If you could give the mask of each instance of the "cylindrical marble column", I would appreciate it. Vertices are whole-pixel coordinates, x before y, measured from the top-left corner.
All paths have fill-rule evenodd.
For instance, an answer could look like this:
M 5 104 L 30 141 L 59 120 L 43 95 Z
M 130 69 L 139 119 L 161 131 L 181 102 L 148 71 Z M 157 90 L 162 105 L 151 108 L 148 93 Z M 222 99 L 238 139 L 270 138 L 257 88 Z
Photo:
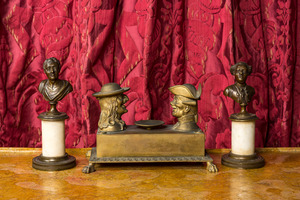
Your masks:
M 50 121 L 42 120 L 42 155 L 46 157 L 61 157 L 65 155 L 65 120 L 55 121 Z
M 60 113 L 57 115 L 49 115 L 46 113 L 43 113 L 38 116 L 38 118 L 41 119 L 42 127 L 42 155 L 38 156 L 33 159 L 32 164 L 33 168 L 40 170 L 49 171 L 55 171 L 68 169 L 76 166 L 76 161 L 75 157 L 68 155 L 65 151 L 65 120 L 69 117 L 64 113 Z
M 232 148 L 231 152 L 222 156 L 222 164 L 230 167 L 247 169 L 263 167 L 264 165 L 264 159 L 260 156 L 255 153 L 255 122 L 258 118 L 253 114 L 248 114 L 248 116 L 241 120 L 242 116 L 238 119 L 231 116 L 230 119 L 232 122 L 232 133 L 231 137 L 232 141 Z
M 232 121 L 232 142 L 231 140 L 232 146 L 232 153 L 238 155 L 253 155 L 255 151 L 255 121 Z

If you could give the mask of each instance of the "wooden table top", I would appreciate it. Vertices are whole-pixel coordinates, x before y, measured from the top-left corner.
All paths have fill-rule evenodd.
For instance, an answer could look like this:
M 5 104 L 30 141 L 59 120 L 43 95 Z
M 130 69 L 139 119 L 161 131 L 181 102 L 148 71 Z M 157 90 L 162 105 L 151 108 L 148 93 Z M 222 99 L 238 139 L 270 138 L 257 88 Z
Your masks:
M 132 164 L 109 164 L 97 166 L 96 172 L 89 174 L 82 174 L 81 169 L 88 164 L 88 160 L 85 156 L 86 152 L 91 149 L 67 149 L 67 153 L 76 157 L 77 161 L 77 167 L 69 170 L 54 172 L 39 171 L 32 168 L 32 159 L 41 153 L 41 149 L 19 148 L 0 148 L 0 199 L 58 199 L 62 200 L 75 199 L 131 199 L 135 200 L 160 199 L 253 199 L 300 199 L 300 148 L 270 148 L 258 149 L 259 154 L 264 157 L 266 163 L 265 167 L 258 169 L 237 169 L 231 168 L 221 165 L 221 156 L 230 150 L 207 150 L 213 159 L 219 170 L 219 173 L 209 173 L 206 169 L 206 164 L 198 163 Z

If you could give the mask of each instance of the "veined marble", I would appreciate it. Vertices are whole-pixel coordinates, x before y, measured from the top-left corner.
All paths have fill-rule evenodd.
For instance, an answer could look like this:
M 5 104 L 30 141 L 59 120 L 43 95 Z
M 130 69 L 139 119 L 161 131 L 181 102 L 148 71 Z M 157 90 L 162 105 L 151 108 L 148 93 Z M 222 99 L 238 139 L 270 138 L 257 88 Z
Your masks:
M 41 153 L 41 149 L 17 148 L 0 148 L 0 199 L 32 199 L 39 200 L 48 199 L 69 200 L 94 199 L 117 200 L 121 199 L 126 200 L 163 200 L 167 199 L 184 200 L 197 200 L 203 199 L 207 200 L 230 199 L 236 200 L 240 199 L 255 200 L 264 199 L 268 200 L 281 199 L 300 199 L 300 148 L 291 148 L 257 149 L 258 153 L 264 157 L 266 161 L 265 167 L 257 169 L 248 169 L 250 170 L 230 168 L 220 164 L 221 156 L 230 150 L 208 150 L 219 170 L 219 173 L 209 173 L 206 169 L 203 164 L 182 163 L 130 164 L 110 164 L 98 166 L 97 171 L 90 174 L 83 174 L 81 171 L 84 166 L 88 164 L 88 159 L 84 156 L 88 149 L 67 149 L 66 152 L 76 157 L 77 163 L 76 167 L 68 170 L 51 172 L 36 170 L 31 167 L 31 161 L 33 157 L 37 156 Z

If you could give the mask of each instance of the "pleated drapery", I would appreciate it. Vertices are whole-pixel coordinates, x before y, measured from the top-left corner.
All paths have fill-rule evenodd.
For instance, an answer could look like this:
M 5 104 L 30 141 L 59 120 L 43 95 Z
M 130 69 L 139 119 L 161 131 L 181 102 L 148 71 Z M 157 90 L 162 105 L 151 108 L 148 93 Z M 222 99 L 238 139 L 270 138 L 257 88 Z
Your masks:
M 73 85 L 74 91 L 66 96 L 57 106 L 58 110 L 67 113 L 70 117 L 66 122 L 66 147 L 90 147 L 96 145 L 96 133 L 100 110 L 99 104 L 92 94 L 99 91 L 104 83 L 115 82 L 124 87 L 129 87 L 127 108 L 129 112 L 122 116 L 128 126 L 139 120 L 152 119 L 162 120 L 167 124 L 174 124 L 176 119 L 172 117 L 170 103 L 172 96 L 168 89 L 170 86 L 187 83 L 202 87 L 202 95 L 199 103 L 198 124 L 206 136 L 206 148 L 231 148 L 231 124 L 228 117 L 240 109 L 238 104 L 223 95 L 224 88 L 234 83 L 234 77 L 230 74 L 229 67 L 239 61 L 244 61 L 252 66 L 254 72 L 248 77 L 247 84 L 255 88 L 256 93 L 247 110 L 256 114 L 259 119 L 256 123 L 256 147 L 276 147 L 299 146 L 300 142 L 300 24 L 300 3 L 295 0 L 213 0 L 71 0 L 1 0 L 0 6 L 0 146 L 23 147 L 41 147 L 41 121 L 36 117 L 50 107 L 37 89 L 39 83 L 46 78 L 42 66 L 45 59 L 51 57 L 57 57 L 62 63 L 60 78 L 67 80 Z

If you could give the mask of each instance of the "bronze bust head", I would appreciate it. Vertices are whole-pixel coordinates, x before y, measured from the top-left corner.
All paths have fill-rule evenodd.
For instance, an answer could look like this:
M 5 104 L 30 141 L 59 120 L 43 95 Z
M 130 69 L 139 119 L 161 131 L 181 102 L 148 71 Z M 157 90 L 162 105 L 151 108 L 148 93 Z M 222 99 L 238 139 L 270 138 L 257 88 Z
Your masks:
M 241 108 L 241 110 L 240 114 L 247 114 L 246 107 L 251 100 L 255 92 L 254 88 L 246 84 L 247 77 L 251 74 L 252 70 L 252 67 L 246 63 L 242 62 L 239 62 L 232 66 L 231 66 L 230 70 L 231 74 L 235 76 L 235 82 L 234 84 L 229 86 L 224 90 L 223 94 L 231 98 L 236 102 L 240 104 Z
M 40 93 L 42 94 L 45 100 L 49 101 L 51 107 L 47 114 L 50 115 L 60 115 L 61 113 L 57 111 L 56 106 L 57 102 L 61 100 L 69 93 L 73 91 L 72 85 L 67 81 L 58 79 L 59 74 L 61 67 L 60 63 L 56 58 L 52 57 L 50 58 L 45 60 L 43 64 L 43 68 L 46 75 L 47 75 L 48 79 L 44 80 L 40 83 L 38 88 Z
M 124 87 L 126 88 L 122 88 L 116 83 L 109 83 L 104 85 L 101 89 L 101 91 L 93 94 L 99 101 L 100 106 L 101 108 L 101 112 L 98 124 L 99 129 L 98 131 L 104 132 L 121 131 L 126 129 L 126 125 L 125 123 L 121 118 L 121 117 L 124 113 L 128 112 L 124 104 L 129 100 L 127 96 L 128 95 L 122 94 L 125 92 L 129 90 L 131 88 Z
M 183 131 L 185 131 L 202 132 L 200 128 L 196 124 L 198 120 L 198 105 L 196 101 L 200 99 L 201 91 L 201 85 L 199 85 L 198 92 L 196 89 L 193 85 L 189 84 L 185 84 L 181 85 L 176 85 L 169 88 L 170 91 L 175 95 L 173 101 L 170 103 L 173 109 L 171 114 L 175 117 L 177 117 L 178 121 L 173 127 L 174 130 Z

